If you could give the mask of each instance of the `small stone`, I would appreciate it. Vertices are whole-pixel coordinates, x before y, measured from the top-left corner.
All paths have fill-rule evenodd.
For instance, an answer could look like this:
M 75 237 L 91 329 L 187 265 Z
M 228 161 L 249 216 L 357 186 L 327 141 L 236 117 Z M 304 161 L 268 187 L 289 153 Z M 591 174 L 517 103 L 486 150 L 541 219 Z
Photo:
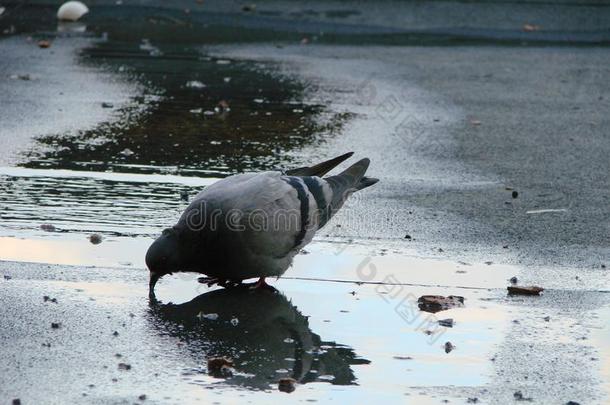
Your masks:
M 12 278 L 10 275 L 4 275 L 3 278 L 8 281 L 9 280 L 13 279 Z
M 144 394 L 141 395 L 137 398 L 141 401 L 143 401 L 147 399 L 147 396 Z
M 102 236 L 99 234 L 92 234 L 89 236 L 89 240 L 92 244 L 96 245 L 101 243 L 102 241 Z
M 512 278 L 509 280 L 511 284 L 516 285 L 518 282 L 518 278 L 516 276 L 512 276 L 514 277 L 510 277 Z
M 51 42 L 48 40 L 42 40 L 38 41 L 38 46 L 41 48 L 49 48 L 51 46 Z
M 544 321 L 549 322 L 551 318 L 549 317 L 551 316 L 546 316 L 542 319 L 544 319 Z
M 102 102 L 101 104 L 102 108 L 112 108 L 115 106 L 111 103 L 107 102 Z
M 47 232 L 52 232 L 56 231 L 56 227 L 54 225 L 50 224 L 42 224 L 41 226 L 40 224 L 40 229 Z
M 605 264 L 601 264 L 601 268 L 604 269 L 606 268 L 606 265 Z
M 232 318 L 230 321 L 230 322 L 233 326 L 237 326 L 239 324 L 239 320 L 236 318 Z
M 121 370 L 126 371 L 131 370 L 132 366 L 130 364 L 124 363 L 119 363 L 118 365 L 118 369 Z
M 450 342 L 446 342 L 444 345 L 444 349 L 446 353 L 449 353 L 455 349 L 455 346 Z
M 393 356 L 394 359 L 403 360 L 412 360 L 413 358 L 409 356 Z
M 17 398 L 12 400 L 12 405 L 21 405 L 21 400 Z
M 200 89 L 207 87 L 204 83 L 201 82 L 196 80 L 192 80 L 187 82 L 186 85 L 187 88 Z
M 114 331 L 113 334 L 113 336 L 117 337 L 118 335 L 119 337 L 119 332 L 118 331 Z
M 241 7 L 242 11 L 247 12 L 252 12 L 256 9 L 256 5 L 254 4 L 246 4 Z
M 478 403 L 479 401 L 479 399 L 475 397 L 471 398 L 469 398 L 467 399 L 467 403 Z
M 290 393 L 296 390 L 296 380 L 292 378 L 281 378 L 278 383 L 278 390 L 283 392 Z
M 54 329 L 59 329 L 61 327 L 61 323 L 57 323 L 53 322 L 52 321 L 51 326 Z
M 132 149 L 126 148 L 120 152 L 118 153 L 120 154 L 127 157 L 131 156 L 135 153 L 131 150 Z
M 411 235 L 407 234 L 406 234 L 404 238 L 404 239 L 411 240 L 412 240 L 412 239 Z
M 533 399 L 529 397 L 524 397 L 521 391 L 516 391 L 513 395 L 515 400 L 518 401 L 532 401 Z
M 519 191 L 513 190 L 511 194 L 513 199 L 519 198 L 518 197 L 519 193 L 517 192 Z

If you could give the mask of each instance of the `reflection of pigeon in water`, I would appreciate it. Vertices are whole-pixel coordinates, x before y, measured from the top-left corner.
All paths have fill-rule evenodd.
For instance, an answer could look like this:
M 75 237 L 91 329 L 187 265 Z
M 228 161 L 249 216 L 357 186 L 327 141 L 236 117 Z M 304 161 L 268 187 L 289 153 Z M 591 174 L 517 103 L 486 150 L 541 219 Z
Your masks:
M 362 159 L 338 175 L 321 178 L 328 172 L 353 154 L 349 153 L 317 165 L 290 170 L 286 172 L 273 171 L 235 175 L 216 182 L 199 193 L 184 212 L 176 225 L 163 231 L 162 235 L 152 244 L 146 255 L 146 263 L 150 271 L 150 294 L 154 295 L 154 287 L 158 279 L 164 275 L 180 271 L 198 272 L 209 276 L 208 282 L 223 284 L 240 282 L 245 279 L 259 277 L 258 286 L 265 286 L 265 277 L 282 275 L 290 265 L 294 256 L 311 241 L 316 231 L 326 224 L 351 193 L 374 184 L 379 180 L 364 176 L 369 164 L 369 159 Z
M 227 379 L 227 383 L 262 389 L 266 389 L 283 377 L 291 377 L 301 384 L 318 381 L 339 385 L 355 384 L 355 377 L 350 365 L 369 364 L 368 360 L 358 358 L 351 348 L 331 342 L 325 342 L 310 330 L 307 317 L 303 316 L 281 293 L 261 289 L 251 290 L 246 285 L 233 288 L 220 289 L 205 293 L 186 303 L 161 305 L 154 301 L 150 309 L 154 316 L 150 318 L 155 324 L 154 329 L 165 335 L 174 336 L 187 343 L 187 348 L 198 363 L 205 363 L 203 356 L 210 358 L 224 356 L 234 360 L 235 374 Z

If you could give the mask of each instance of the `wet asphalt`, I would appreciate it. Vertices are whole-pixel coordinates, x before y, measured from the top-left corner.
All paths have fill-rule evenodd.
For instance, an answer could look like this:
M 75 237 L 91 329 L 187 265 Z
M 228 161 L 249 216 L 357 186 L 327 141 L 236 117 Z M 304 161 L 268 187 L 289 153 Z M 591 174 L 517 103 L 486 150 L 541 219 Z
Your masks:
M 270 400 L 415 403 L 472 402 L 505 403 L 523 398 L 545 403 L 605 403 L 610 391 L 608 332 L 610 243 L 608 164 L 609 62 L 605 4 L 532 3 L 511 7 L 503 3 L 393 3 L 389 4 L 313 3 L 307 7 L 264 1 L 254 9 L 235 3 L 183 3 L 161 8 L 96 2 L 82 25 L 58 28 L 53 17 L 54 5 L 10 3 L 0 20 L 2 53 L 14 56 L 0 61 L 1 120 L 0 310 L 0 400 L 27 403 L 266 403 Z M 235 173 L 311 163 L 349 150 L 372 159 L 370 173 L 383 181 L 355 197 L 275 285 L 280 292 L 261 296 L 243 291 L 209 290 L 187 275 L 161 281 L 158 302 L 148 301 L 143 255 L 150 240 L 185 208 L 188 198 L 213 180 Z M 429 316 L 412 301 L 422 294 L 463 295 L 467 306 Z M 508 297 L 504 290 L 510 277 L 547 288 L 542 297 Z M 206 359 L 223 355 L 236 360 L 232 377 L 209 375 Z M 298 381 L 292 396 L 277 391 L 277 379 L 288 376 Z M 438 327 L 440 318 L 456 318 L 454 328 Z M 102 245 L 88 243 L 90 233 L 102 234 Z M 37 40 L 52 38 L 52 48 L 40 49 Z M 443 350 L 445 340 L 457 346 L 450 354 Z M 385 287 L 363 281 L 405 284 Z M 41 224 L 53 224 L 53 233 L 40 229 Z

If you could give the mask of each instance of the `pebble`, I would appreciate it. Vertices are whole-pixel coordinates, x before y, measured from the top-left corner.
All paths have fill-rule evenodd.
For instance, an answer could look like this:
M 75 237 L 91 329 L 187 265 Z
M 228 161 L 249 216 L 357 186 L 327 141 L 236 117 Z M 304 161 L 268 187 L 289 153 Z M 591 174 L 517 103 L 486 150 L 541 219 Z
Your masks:
M 444 345 L 444 349 L 446 353 L 450 353 L 451 351 L 455 349 L 455 346 L 450 342 L 446 342 Z
M 132 366 L 130 364 L 124 363 L 119 363 L 118 365 L 118 369 L 126 371 L 131 370 Z
M 47 232 L 52 232 L 56 231 L 56 227 L 54 225 L 50 224 L 42 224 L 41 226 L 40 224 L 40 229 Z
M 89 240 L 92 244 L 96 245 L 101 243 L 102 241 L 102 236 L 99 234 L 92 234 L 89 236 Z
M 519 191 L 513 190 L 511 194 L 513 199 L 519 198 L 518 197 L 519 193 L 517 192 Z
M 451 328 L 454 324 L 454 320 L 451 318 L 447 318 L 449 319 L 443 319 L 438 321 L 439 325 L 442 326 Z
M 283 392 L 290 393 L 296 390 L 296 380 L 292 378 L 281 378 L 278 383 L 278 390 Z

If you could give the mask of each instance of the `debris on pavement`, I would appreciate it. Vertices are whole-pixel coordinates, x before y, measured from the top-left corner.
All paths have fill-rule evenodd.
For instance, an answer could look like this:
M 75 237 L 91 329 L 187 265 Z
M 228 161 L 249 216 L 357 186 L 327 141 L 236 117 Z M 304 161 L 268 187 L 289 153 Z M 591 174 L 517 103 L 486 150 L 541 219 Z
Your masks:
M 51 46 L 51 42 L 48 40 L 42 40 L 38 41 L 38 43 L 39 48 L 41 48 L 45 49 L 50 47 Z
M 511 284 L 516 285 L 518 282 L 518 278 L 516 276 L 512 276 L 514 277 L 510 277 L 512 278 L 509 280 Z
M 200 313 L 197 316 L 197 318 L 202 319 L 213 320 L 217 320 L 219 316 L 217 313 L 212 313 L 206 314 L 202 312 L 198 312 Z
M 516 391 L 513 395 L 515 400 L 518 401 L 526 401 L 530 402 L 534 400 L 533 399 L 529 397 L 524 397 L 521 391 Z
M 523 25 L 522 30 L 525 32 L 534 32 L 539 30 L 541 28 L 537 25 L 527 23 Z
M 418 298 L 418 303 L 419 309 L 426 312 L 436 313 L 445 310 L 456 307 L 462 307 L 464 304 L 464 297 L 451 295 L 446 297 L 437 295 L 424 295 Z
M 56 227 L 54 225 L 50 224 L 42 224 L 41 226 L 40 224 L 40 229 L 47 232 L 54 232 L 56 231 Z
M 511 295 L 540 295 L 541 292 L 544 291 L 544 288 L 535 286 L 522 287 L 516 286 L 509 286 L 508 288 L 507 286 L 508 293 Z
M 57 303 L 58 302 L 56 298 L 50 298 L 50 297 L 46 295 L 42 297 L 44 302 L 48 302 L 49 301 L 53 303 Z
M 127 148 L 118 153 L 120 154 L 127 157 L 133 155 L 134 153 L 131 149 Z
M 290 393 L 296 390 L 296 380 L 292 378 L 281 378 L 278 383 L 278 387 L 279 391 Z
M 438 324 L 441 326 L 452 328 L 454 324 L 454 320 L 451 318 L 447 318 L 449 319 L 443 319 L 438 321 Z
M 58 10 L 57 15 L 57 19 L 64 21 L 76 21 L 89 12 L 88 6 L 79 1 L 68 1 L 61 5 Z
M 101 104 L 102 108 L 113 108 L 114 106 L 114 104 L 107 102 L 102 102 Z
M 18 80 L 28 81 L 32 80 L 32 78 L 30 74 L 14 74 L 10 76 L 11 79 Z
M 186 83 L 186 87 L 188 88 L 197 89 L 202 89 L 206 87 L 207 87 L 203 82 L 195 80 L 191 80 Z
M 403 356 L 397 355 L 392 357 L 395 359 L 400 360 L 412 360 L 413 358 L 409 356 Z
M 92 244 L 96 245 L 101 243 L 102 241 L 102 236 L 99 234 L 92 234 L 89 236 L 89 240 Z
M 131 370 L 132 366 L 130 364 L 124 363 L 119 363 L 118 365 L 118 369 L 121 370 L 126 371 Z
M 215 358 L 209 358 L 207 361 L 207 368 L 209 374 L 215 377 L 230 377 L 232 374 L 232 368 L 234 364 L 232 360 L 228 358 L 222 357 L 217 357 Z
M 52 322 L 51 324 L 51 328 L 54 329 L 59 329 L 61 327 L 61 323 Z
M 511 194 L 513 199 L 519 198 L 518 197 L 519 193 L 517 192 L 519 191 L 513 190 Z

